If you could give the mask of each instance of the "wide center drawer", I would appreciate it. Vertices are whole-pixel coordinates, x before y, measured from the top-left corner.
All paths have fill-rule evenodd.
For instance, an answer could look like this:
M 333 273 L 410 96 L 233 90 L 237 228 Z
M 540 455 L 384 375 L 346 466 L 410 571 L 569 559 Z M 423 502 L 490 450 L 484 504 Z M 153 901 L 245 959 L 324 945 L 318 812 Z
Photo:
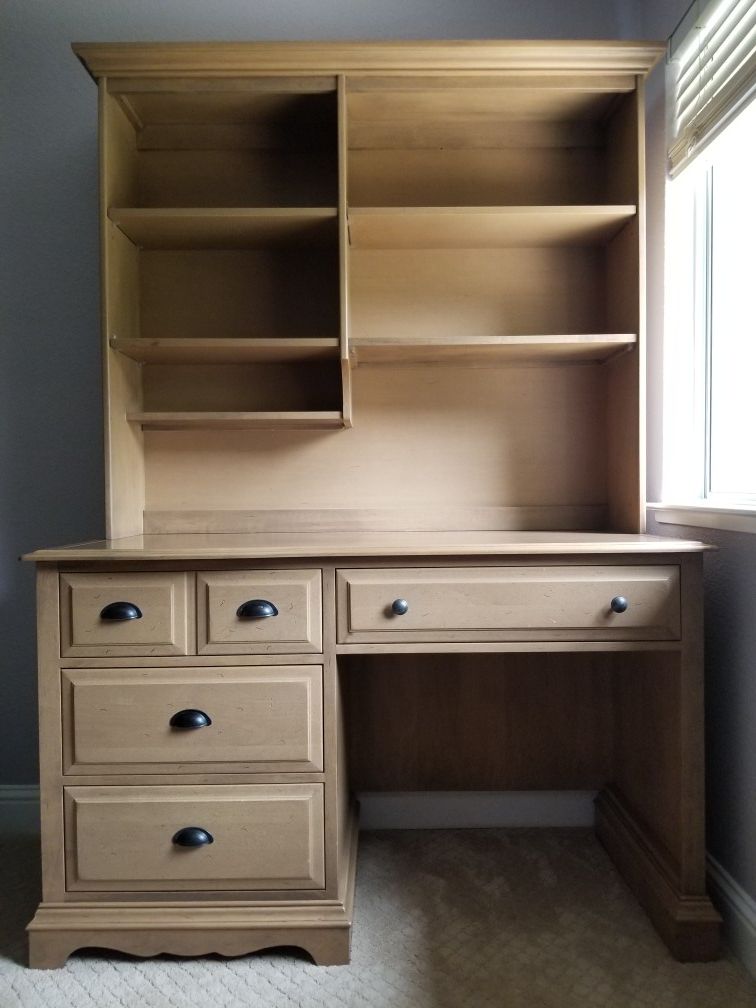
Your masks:
M 323 784 L 268 785 L 107 787 L 72 787 L 65 789 L 67 890 L 74 891 L 265 890 L 324 889 Z
M 415 568 L 342 570 L 337 573 L 338 640 L 343 643 L 395 641 L 399 642 L 499 640 L 589 640 L 676 639 L 680 636 L 679 569 L 675 566 L 575 566 L 522 566 L 463 568 Z
M 318 772 L 323 770 L 322 716 L 322 665 L 280 665 L 218 668 L 72 669 L 63 671 L 64 773 L 76 774 L 140 772 L 187 773 L 216 770 L 230 772 Z

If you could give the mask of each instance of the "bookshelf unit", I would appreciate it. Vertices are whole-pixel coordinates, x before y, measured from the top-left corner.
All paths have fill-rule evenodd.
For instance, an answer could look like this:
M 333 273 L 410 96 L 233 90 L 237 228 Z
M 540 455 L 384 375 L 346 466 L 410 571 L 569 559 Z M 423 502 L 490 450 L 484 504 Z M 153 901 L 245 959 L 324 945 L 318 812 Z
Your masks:
M 37 552 L 44 900 L 29 928 L 32 966 L 52 967 L 86 944 L 141 954 L 238 954 L 274 946 L 299 946 L 323 964 L 348 962 L 358 821 L 351 791 L 596 789 L 596 832 L 674 955 L 686 961 L 716 957 L 719 920 L 705 893 L 701 544 L 644 535 L 644 78 L 664 49 L 644 42 L 469 42 L 95 44 L 74 47 L 99 86 L 107 540 Z

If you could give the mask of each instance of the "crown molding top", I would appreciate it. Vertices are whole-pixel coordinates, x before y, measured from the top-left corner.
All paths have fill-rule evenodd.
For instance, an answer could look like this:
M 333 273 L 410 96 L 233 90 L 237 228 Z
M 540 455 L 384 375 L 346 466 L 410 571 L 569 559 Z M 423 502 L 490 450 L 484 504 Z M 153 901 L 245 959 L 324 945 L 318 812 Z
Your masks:
M 218 77 L 261 73 L 464 72 L 490 71 L 549 72 L 579 71 L 585 73 L 615 72 L 644 75 L 654 66 L 665 50 L 663 43 L 612 41 L 461 40 L 456 41 L 225 42 L 76 43 L 71 47 L 94 78 L 117 76 L 185 77 L 190 76 Z

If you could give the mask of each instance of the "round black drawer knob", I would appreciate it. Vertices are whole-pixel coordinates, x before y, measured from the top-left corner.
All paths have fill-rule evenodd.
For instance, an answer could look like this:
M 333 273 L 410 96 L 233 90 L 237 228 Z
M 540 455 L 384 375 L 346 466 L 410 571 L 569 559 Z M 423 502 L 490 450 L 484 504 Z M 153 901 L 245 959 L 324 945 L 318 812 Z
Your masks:
M 393 601 L 391 605 L 391 610 L 394 615 L 405 615 L 409 609 L 408 601 L 400 598 Z
M 277 616 L 279 612 L 276 606 L 269 601 L 261 599 L 254 599 L 244 602 L 237 610 L 237 617 L 241 619 L 262 619 Z
M 629 609 L 629 600 L 623 596 L 616 596 L 611 600 L 610 607 L 613 612 L 619 614 L 623 613 Z
M 169 723 L 171 728 L 182 729 L 196 729 L 212 725 L 212 719 L 203 711 L 196 709 L 184 709 L 174 714 L 171 718 Z
M 124 621 L 138 619 L 142 618 L 142 613 L 138 606 L 132 603 L 123 601 L 117 601 L 108 604 L 100 611 L 100 619 L 108 621 Z
M 200 847 L 214 843 L 214 837 L 207 831 L 202 828 L 194 826 L 189 826 L 181 829 L 175 833 L 172 839 L 174 845 L 185 847 Z

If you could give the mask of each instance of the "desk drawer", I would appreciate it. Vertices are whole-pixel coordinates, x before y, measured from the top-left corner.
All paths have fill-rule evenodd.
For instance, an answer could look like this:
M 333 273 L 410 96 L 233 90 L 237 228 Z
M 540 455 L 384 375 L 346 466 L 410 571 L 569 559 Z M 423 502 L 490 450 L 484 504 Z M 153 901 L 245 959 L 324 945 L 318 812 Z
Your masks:
M 322 649 L 321 570 L 301 570 L 281 571 L 261 570 L 200 573 L 197 577 L 198 605 L 198 650 L 200 654 L 274 653 L 281 654 L 319 653 Z
M 322 723 L 322 666 L 277 666 L 268 667 L 147 669 L 63 670 L 64 766 L 67 774 L 120 773 L 281 772 L 320 772 L 323 768 Z M 210 724 L 203 724 L 203 713 Z
M 573 566 L 387 569 L 343 570 L 338 573 L 338 638 L 340 642 L 436 642 L 503 640 L 655 640 L 680 638 L 679 568 L 671 566 Z M 398 614 L 392 609 L 403 609 L 406 601 L 406 613 Z
M 323 784 L 278 785 L 73 787 L 65 789 L 67 850 L 67 889 L 73 891 L 266 890 L 319 889 L 324 887 Z M 181 846 L 175 841 L 179 833 L 197 827 L 213 840 L 197 846 Z M 182 838 L 195 841 L 199 838 L 184 833 Z
M 193 615 L 193 574 L 179 573 L 146 572 L 142 573 L 64 573 L 60 577 L 61 635 L 61 654 L 66 657 L 100 657 L 186 655 L 193 649 L 194 622 Z

